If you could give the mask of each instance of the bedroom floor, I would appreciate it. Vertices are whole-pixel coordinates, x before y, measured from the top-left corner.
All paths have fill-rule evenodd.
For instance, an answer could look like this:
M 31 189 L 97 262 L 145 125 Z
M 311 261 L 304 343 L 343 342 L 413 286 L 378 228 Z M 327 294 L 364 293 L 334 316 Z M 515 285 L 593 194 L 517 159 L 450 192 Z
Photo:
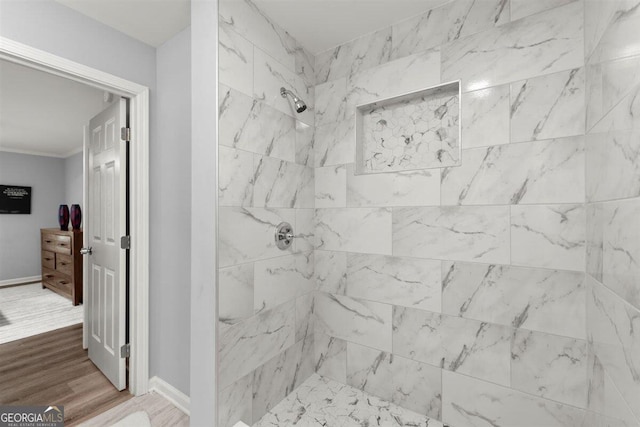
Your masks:
M 253 427 L 281 427 L 292 426 L 305 427 L 320 426 L 351 427 L 374 426 L 443 427 L 442 423 L 375 397 L 357 389 L 314 374 L 285 399 L 259 420 Z
M 78 422 L 92 417 L 130 399 L 131 395 L 126 391 L 119 392 L 88 358 L 87 351 L 82 349 L 82 324 L 77 324 L 72 326 L 0 345 L 0 403 L 7 405 L 63 405 L 65 413 L 65 426 L 73 426 Z
M 72 325 L 83 323 L 83 309 L 82 305 L 73 306 L 70 300 L 61 296 L 50 290 L 42 287 L 41 283 L 34 283 L 30 284 L 7 287 L 0 287 L 0 344 L 6 343 Z

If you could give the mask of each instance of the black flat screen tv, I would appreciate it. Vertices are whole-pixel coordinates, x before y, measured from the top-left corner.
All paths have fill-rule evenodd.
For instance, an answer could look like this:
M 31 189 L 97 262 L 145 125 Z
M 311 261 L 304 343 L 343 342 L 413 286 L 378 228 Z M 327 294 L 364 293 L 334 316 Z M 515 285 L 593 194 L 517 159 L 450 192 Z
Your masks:
M 32 187 L 9 185 L 0 185 L 0 214 L 31 214 L 31 201 Z

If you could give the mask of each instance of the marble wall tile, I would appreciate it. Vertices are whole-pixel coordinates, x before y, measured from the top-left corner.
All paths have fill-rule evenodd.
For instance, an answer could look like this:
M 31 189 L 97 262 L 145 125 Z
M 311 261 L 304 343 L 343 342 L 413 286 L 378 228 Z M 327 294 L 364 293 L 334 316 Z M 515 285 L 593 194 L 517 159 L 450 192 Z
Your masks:
M 586 192 L 588 201 L 602 201 L 636 197 L 640 196 L 640 130 L 631 131 L 613 131 L 606 133 L 590 134 L 586 136 L 586 167 L 589 172 L 586 177 Z
M 285 351 L 274 357 L 254 371 L 253 380 L 253 398 L 252 407 L 253 419 L 257 421 L 266 413 L 275 406 L 305 380 L 313 374 L 313 369 L 312 360 L 307 360 L 303 357 L 305 341 L 300 341 Z
M 391 54 L 392 58 L 399 58 L 474 34 L 480 31 L 491 28 L 509 21 L 509 0 L 491 0 L 480 2 L 469 0 L 457 0 L 431 10 L 423 14 L 396 24 L 392 26 L 393 46 Z
M 583 24 L 583 2 L 574 2 L 567 5 L 534 15 L 464 38 L 445 44 L 442 48 L 442 81 L 461 79 L 464 91 L 479 89 L 568 69 L 581 67 L 584 63 Z
M 254 313 L 253 303 L 254 297 L 254 266 L 252 262 L 235 266 L 219 269 L 219 285 L 218 298 L 219 320 L 224 323 L 229 324 L 234 324 L 244 319 L 251 317 Z
M 322 250 L 316 250 L 314 254 L 315 266 L 316 290 L 328 293 L 344 295 L 346 290 L 347 262 L 347 252 L 334 252 Z
M 261 259 L 265 259 L 283 255 L 294 252 L 292 247 L 284 252 L 277 248 L 273 237 L 275 228 L 281 222 L 295 223 L 295 212 L 291 209 L 273 209 L 229 207 L 219 207 L 219 267 L 224 267 Z
M 636 417 L 640 419 L 640 366 L 640 330 L 637 326 L 640 322 L 640 312 L 625 302 L 616 295 L 591 278 L 588 279 L 590 293 L 587 302 L 589 340 L 593 353 L 599 360 L 603 367 Z
M 295 161 L 295 120 L 289 116 L 284 114 L 233 89 L 220 85 L 219 98 L 219 137 L 220 145 L 231 147 L 284 160 Z
M 316 227 L 315 231 L 316 249 L 335 250 L 364 253 L 391 254 L 392 236 L 392 216 L 391 209 L 385 208 L 353 208 L 349 209 L 330 208 L 326 209 L 316 209 Z
M 393 352 L 398 355 L 445 369 L 469 375 L 499 384 L 509 385 L 510 371 L 510 344 L 511 328 L 503 326 L 409 308 L 395 306 L 394 310 L 393 323 Z
M 393 387 L 392 402 L 400 406 L 430 417 L 439 420 L 441 419 L 442 395 L 442 388 L 441 384 L 442 370 L 438 368 L 409 359 L 392 355 L 393 363 Z
M 295 162 L 302 165 L 312 167 L 314 166 L 314 155 L 315 133 L 315 128 L 304 123 L 296 120 L 295 155 Z
M 502 427 L 541 427 L 557 427 L 580 426 L 585 413 L 582 409 L 541 398 L 512 389 L 451 372 L 443 371 L 443 422 L 453 426 L 460 426 L 479 427 L 483 426 Z
M 503 265 L 451 262 L 443 262 L 443 278 L 442 313 L 520 328 L 581 339 L 586 339 L 586 323 L 584 274 L 580 272 L 526 268 Z
M 585 44 L 586 56 L 590 62 L 598 62 L 640 54 L 640 47 L 637 42 L 637 29 L 640 22 L 640 12 L 637 0 L 615 0 L 606 2 L 591 0 L 586 0 L 585 5 Z
M 583 271 L 585 267 L 585 210 L 583 205 L 558 205 L 511 206 L 511 261 L 515 265 Z
M 348 164 L 346 171 L 346 197 L 347 207 L 402 206 L 440 206 L 440 169 L 421 170 L 390 173 L 355 175 L 355 168 L 353 164 Z
M 219 353 L 219 378 L 218 387 L 224 388 L 251 372 L 258 367 L 293 345 L 295 341 L 295 304 L 293 300 L 272 310 L 267 311 L 237 324 L 220 330 Z
M 315 244 L 315 239 L 314 235 L 315 227 L 315 209 L 295 209 L 294 240 L 293 244 L 295 252 L 309 252 L 314 250 Z
M 346 295 L 351 297 L 408 307 L 417 308 L 437 312 L 441 312 L 441 265 L 440 261 L 361 254 L 349 254 L 347 256 L 347 276 Z
M 640 85 L 636 85 L 632 91 L 621 99 L 611 110 L 607 111 L 603 118 L 589 130 L 594 133 L 603 133 L 611 131 L 636 129 L 640 127 L 640 121 L 639 117 L 640 111 Z
M 347 164 L 355 161 L 355 127 L 354 118 L 316 127 L 314 146 L 314 162 L 316 168 L 320 167 Z
M 484 207 L 433 207 L 393 208 L 393 255 L 439 259 L 484 262 L 509 263 L 509 206 L 486 206 Z
M 355 107 L 358 105 L 431 87 L 440 84 L 440 49 L 432 49 L 427 51 L 395 60 L 356 74 L 347 79 L 347 110 L 346 117 L 352 116 L 355 112 Z M 401 74 L 402 78 L 398 78 Z
M 392 401 L 393 389 L 393 376 L 392 355 L 386 352 L 348 342 L 347 345 L 347 384 L 388 401 Z
M 228 25 L 221 25 L 218 32 L 219 38 L 218 62 L 219 82 L 237 90 L 248 96 L 252 96 L 253 92 L 253 44 L 243 37 L 238 34 Z
M 587 375 L 587 344 L 585 340 L 579 340 L 524 330 L 515 330 L 513 338 L 511 352 L 511 386 L 516 389 L 542 397 L 582 408 L 587 408 L 587 392 L 588 388 Z
M 442 173 L 442 205 L 467 205 L 548 203 L 584 203 L 584 193 L 575 189 L 584 188 L 585 170 L 584 136 L 543 141 L 463 150 L 463 161 L 461 166 L 444 169 Z
M 256 158 L 254 179 L 253 204 L 257 207 L 310 208 L 314 208 L 314 172 L 313 168 L 269 157 Z
M 508 84 L 464 93 L 462 93 L 462 145 L 463 149 L 506 144 L 510 142 L 510 88 Z
M 272 21 L 257 7 L 250 0 L 222 0 L 219 5 L 219 23 L 221 28 L 230 28 L 275 58 L 291 71 L 295 71 L 295 56 L 296 42 L 289 34 Z
M 254 309 L 256 313 L 268 310 L 290 300 L 294 300 L 298 297 L 312 292 L 315 286 L 313 273 L 314 263 L 313 252 L 278 257 L 255 262 L 254 275 Z
M 318 126 L 345 120 L 347 118 L 347 106 L 346 101 L 347 81 L 346 76 L 338 79 L 321 84 L 315 86 L 315 124 Z M 351 111 L 350 115 L 354 114 Z
M 586 249 L 585 253 L 586 261 L 586 273 L 602 283 L 603 263 L 604 215 L 604 205 L 601 203 L 590 203 L 585 205 L 586 217 Z
M 297 74 L 303 78 L 307 86 L 313 86 L 316 84 L 315 73 L 315 57 L 312 53 L 308 51 L 297 42 L 294 54 L 295 58 L 295 70 Z
M 529 79 L 511 84 L 511 141 L 516 142 L 536 140 L 584 134 L 585 130 L 585 73 L 583 67 Z
M 588 409 L 591 411 L 589 415 L 594 414 L 599 414 L 602 419 L 598 418 L 594 423 L 586 424 L 582 427 L 615 427 L 638 426 L 638 420 L 633 414 L 631 410 L 620 394 L 615 385 L 597 357 L 593 355 L 593 351 L 589 349 L 588 368 L 589 385 L 588 396 Z
M 299 341 L 307 339 L 315 333 L 314 317 L 314 300 L 313 293 L 308 293 L 301 296 L 296 299 L 296 317 L 295 321 L 296 327 L 296 341 Z
M 254 166 L 254 154 L 244 151 L 226 147 L 221 145 L 218 152 L 219 158 L 218 202 L 220 206 L 244 206 L 249 207 L 253 206 L 254 178 L 255 171 Z
M 640 310 L 640 288 L 638 280 L 640 275 L 640 198 L 614 202 L 605 204 L 603 208 L 603 222 L 602 283 L 636 308 Z
M 390 352 L 392 344 L 392 305 L 355 299 L 348 297 L 320 292 L 315 294 L 316 331 L 351 342 Z
M 304 79 L 259 49 L 254 49 L 254 98 L 276 109 L 309 125 L 314 125 L 314 94 L 313 87 L 308 87 L 305 83 Z M 280 93 L 281 86 L 295 93 L 304 100 L 308 108 L 304 112 L 299 114 L 295 112 L 293 104 L 289 97 L 283 98 Z
M 318 83 L 322 83 L 344 77 L 348 77 L 358 72 L 386 62 L 389 60 L 391 48 L 391 26 L 376 32 L 371 33 L 339 46 L 316 55 L 316 79 Z
M 347 342 L 347 384 L 408 409 L 439 420 L 441 416 L 441 372 L 439 368 L 370 348 Z
M 249 374 L 220 391 L 218 405 L 218 423 L 220 427 L 234 427 L 238 421 L 251 425 L 253 421 L 252 416 L 252 383 L 253 375 Z
M 347 169 L 345 165 L 332 166 L 319 168 L 315 168 L 315 208 L 346 207 L 347 191 Z
M 314 344 L 315 348 L 315 370 L 318 374 L 344 384 L 347 382 L 346 369 L 347 359 L 347 342 L 335 337 L 332 337 L 316 331 Z
M 576 0 L 538 0 L 534 1 L 526 0 L 510 0 L 511 9 L 510 9 L 512 21 L 547 10 L 561 6 Z
M 606 116 L 619 116 L 617 121 L 609 119 L 606 121 L 617 125 L 616 129 L 627 129 L 632 127 L 638 120 L 632 113 L 634 108 L 637 112 L 637 105 L 633 100 L 637 95 L 640 83 L 640 57 L 636 56 L 602 63 L 591 63 L 586 65 L 586 93 L 587 129 L 591 129 Z

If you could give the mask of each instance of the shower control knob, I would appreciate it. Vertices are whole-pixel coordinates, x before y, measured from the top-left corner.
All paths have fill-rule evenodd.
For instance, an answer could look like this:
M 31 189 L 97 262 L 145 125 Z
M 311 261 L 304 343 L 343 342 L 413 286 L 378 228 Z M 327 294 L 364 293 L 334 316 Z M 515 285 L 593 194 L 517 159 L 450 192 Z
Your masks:
M 276 227 L 275 238 L 276 245 L 279 249 L 284 250 L 290 246 L 293 241 L 294 236 L 292 226 L 286 222 L 282 222 Z

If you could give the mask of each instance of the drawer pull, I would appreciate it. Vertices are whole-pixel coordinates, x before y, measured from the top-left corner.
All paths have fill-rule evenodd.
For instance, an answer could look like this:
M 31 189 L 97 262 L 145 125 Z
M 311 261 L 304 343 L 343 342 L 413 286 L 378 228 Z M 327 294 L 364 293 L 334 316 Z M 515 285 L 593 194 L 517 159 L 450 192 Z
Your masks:
M 63 281 L 59 281 L 59 284 L 64 285 L 68 283 L 67 281 L 61 280 Z
M 45 240 L 46 243 L 52 243 L 52 241 L 50 240 Z
M 51 261 L 53 259 L 51 258 L 43 258 L 47 261 Z
M 55 277 L 53 276 L 54 275 L 48 274 L 44 276 L 45 278 L 49 279 Z
M 64 262 L 60 262 L 60 265 L 64 266 L 68 264 Z

